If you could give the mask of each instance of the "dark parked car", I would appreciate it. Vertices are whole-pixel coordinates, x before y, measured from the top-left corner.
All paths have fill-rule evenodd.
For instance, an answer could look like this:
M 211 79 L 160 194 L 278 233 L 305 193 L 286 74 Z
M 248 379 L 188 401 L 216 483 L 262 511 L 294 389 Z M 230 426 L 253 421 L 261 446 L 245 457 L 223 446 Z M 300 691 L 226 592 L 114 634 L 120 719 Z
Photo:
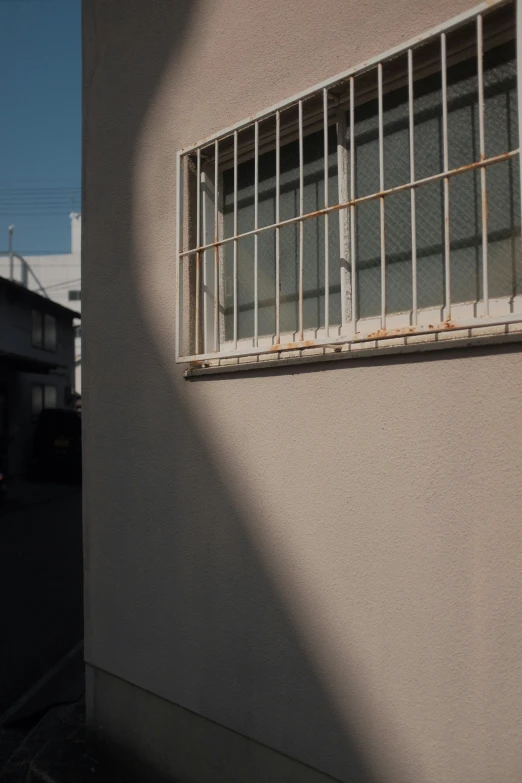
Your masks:
M 68 409 L 46 409 L 40 413 L 35 430 L 33 454 L 33 475 L 38 479 L 61 481 L 80 481 L 82 465 L 81 458 L 81 416 L 77 411 Z

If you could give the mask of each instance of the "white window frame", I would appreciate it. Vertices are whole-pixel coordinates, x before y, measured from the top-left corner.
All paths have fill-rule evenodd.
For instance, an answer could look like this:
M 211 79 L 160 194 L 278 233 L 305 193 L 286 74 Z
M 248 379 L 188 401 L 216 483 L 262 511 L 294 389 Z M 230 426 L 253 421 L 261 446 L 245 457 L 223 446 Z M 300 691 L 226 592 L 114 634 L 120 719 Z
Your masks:
M 176 334 L 175 357 L 177 362 L 203 362 L 250 357 L 254 360 L 262 353 L 275 358 L 289 351 L 319 348 L 341 350 L 346 346 L 405 335 L 422 335 L 487 326 L 494 327 L 522 321 L 522 296 L 490 298 L 488 288 L 486 168 L 490 165 L 520 156 L 518 148 L 487 159 L 484 152 L 484 103 L 482 57 L 483 40 L 482 23 L 483 15 L 501 6 L 513 3 L 516 15 L 518 117 L 519 133 L 522 137 L 522 0 L 486 0 L 475 7 L 415 38 L 294 96 L 264 111 L 177 152 L 176 256 Z M 303 329 L 303 222 L 310 217 L 303 213 L 303 144 L 304 132 L 303 101 L 313 96 L 322 95 L 323 112 L 319 127 L 327 130 L 333 122 L 328 90 L 345 85 L 350 116 L 350 149 L 353 149 L 354 77 L 376 68 L 378 75 L 380 191 L 369 196 L 355 198 L 354 162 L 346 145 L 344 122 L 346 108 L 337 109 L 339 192 L 338 205 L 328 205 L 328 147 L 325 132 L 324 169 L 325 207 L 313 213 L 313 217 L 324 216 L 327 232 L 329 216 L 339 212 L 340 222 L 341 326 L 328 324 L 328 242 L 325 243 L 325 322 L 320 329 Z M 476 24 L 478 73 L 480 160 L 460 169 L 448 169 L 446 33 L 475 20 Z M 480 303 L 451 303 L 449 181 L 464 171 L 481 171 L 482 215 L 482 274 L 483 296 Z M 420 181 L 414 178 L 413 89 L 415 48 L 431 39 L 440 40 L 440 68 L 442 75 L 442 94 L 444 171 Z M 276 331 L 271 337 L 258 335 L 257 269 L 257 236 L 268 227 L 258 228 L 258 190 L 259 122 L 275 116 L 276 184 L 276 222 L 270 227 L 276 234 L 275 277 Z M 417 186 L 432 182 L 443 181 L 445 227 L 444 234 L 445 298 L 444 306 L 418 310 L 416 297 L 415 194 Z M 407 53 L 410 131 L 410 183 L 384 190 L 382 81 L 383 63 L 398 55 Z M 413 299 L 411 312 L 387 314 L 386 309 L 386 255 L 384 237 L 384 207 L 386 196 L 401 191 L 410 191 L 412 204 L 412 261 Z M 380 202 L 381 242 L 381 312 L 378 318 L 359 319 L 352 303 L 356 303 L 355 205 L 376 199 Z M 290 220 L 279 221 L 279 193 L 280 113 L 297 106 L 300 161 L 300 215 Z M 281 334 L 279 328 L 279 227 L 292 224 L 299 224 L 299 323 L 297 332 Z M 237 234 L 237 201 L 238 133 L 250 127 L 254 129 L 255 193 L 253 230 Z M 237 278 L 237 247 L 239 237 L 254 235 L 254 336 L 247 339 L 238 339 Z M 221 178 L 220 141 L 233 140 L 234 196 L 234 231 L 232 237 L 222 238 Z M 223 266 L 222 251 L 226 243 L 233 243 L 234 319 L 233 339 L 225 342 L 220 313 Z M 189 198 L 185 172 L 190 157 L 196 160 L 196 219 L 195 244 L 184 246 L 187 216 L 182 203 Z M 183 308 L 184 262 L 195 259 L 195 300 Z M 182 349 L 184 321 L 193 321 L 195 352 L 183 355 Z M 204 163 L 204 152 L 214 149 L 210 168 Z M 218 181 L 218 200 L 213 197 Z

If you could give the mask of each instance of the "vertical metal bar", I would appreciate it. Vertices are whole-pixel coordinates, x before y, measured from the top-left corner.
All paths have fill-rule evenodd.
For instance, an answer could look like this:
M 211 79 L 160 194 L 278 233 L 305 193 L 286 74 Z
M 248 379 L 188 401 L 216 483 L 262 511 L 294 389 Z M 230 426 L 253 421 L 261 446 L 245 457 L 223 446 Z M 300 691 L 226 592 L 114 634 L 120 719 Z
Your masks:
M 417 325 L 418 316 L 417 289 L 417 254 L 416 231 L 416 189 L 411 187 L 410 194 L 411 220 L 411 243 L 412 265 L 412 324 Z M 413 76 L 413 53 L 411 49 L 408 50 L 408 89 L 409 111 L 409 140 L 410 162 L 410 182 L 413 183 L 415 179 L 414 125 L 414 99 Z
M 200 298 L 199 294 L 201 286 L 201 254 L 198 250 L 196 254 L 196 273 L 195 290 L 196 288 L 195 297 L 195 352 L 196 354 L 200 353 L 200 348 L 199 344 L 200 334 L 199 324 L 200 318 Z
M 199 342 L 200 336 L 200 299 L 201 277 L 201 252 L 198 250 L 196 254 L 196 280 L 195 303 L 195 354 L 200 353 L 200 348 Z M 197 184 L 196 207 L 196 247 L 199 248 L 201 243 L 201 151 L 198 147 L 197 154 Z
M 176 170 L 177 182 L 176 207 L 176 244 L 177 248 L 176 259 L 176 300 L 177 298 L 176 317 L 175 350 L 176 359 L 180 358 L 182 318 L 182 296 L 180 267 L 182 263 L 182 259 L 180 255 L 182 251 L 182 223 L 181 219 L 182 211 L 182 192 L 183 188 L 182 163 L 181 153 L 177 152 L 177 166 Z
M 203 250 L 201 254 L 201 313 L 202 317 L 201 344 L 202 352 L 206 353 L 210 351 L 209 342 L 209 304 L 210 276 L 208 266 L 208 250 Z M 209 200 L 209 187 L 208 168 L 202 160 L 201 181 L 201 244 L 206 245 L 212 241 L 209 231 L 210 225 Z
M 299 223 L 299 331 L 300 341 L 304 340 L 303 307 L 304 258 L 304 223 L 301 219 Z M 301 217 L 304 213 L 304 162 L 303 139 L 303 105 L 301 99 L 298 104 L 299 112 L 299 213 Z
M 349 233 L 350 238 L 351 300 L 351 316 L 353 334 L 354 338 L 357 331 L 357 291 L 356 268 L 355 223 L 355 205 L 351 204 L 349 213 L 350 223 Z M 355 121 L 354 117 L 355 89 L 354 77 L 350 77 L 350 103 L 349 114 L 350 132 L 350 157 L 349 161 L 350 171 L 350 201 L 355 200 Z
M 237 350 L 238 334 L 238 272 L 237 268 L 238 258 L 238 241 L 237 237 L 238 231 L 238 163 L 238 132 L 234 131 L 234 160 L 233 164 L 234 170 L 234 194 L 233 217 L 233 229 L 234 233 L 233 248 L 233 335 L 234 349 Z
M 275 237 L 276 242 L 275 273 L 275 331 L 275 340 L 276 344 L 280 343 L 280 229 L 277 224 Z M 280 113 L 278 110 L 276 113 L 276 207 L 275 211 L 276 215 L 276 225 L 280 220 Z
M 341 311 L 341 334 L 346 335 L 348 322 L 351 317 L 351 289 L 348 274 L 347 262 L 349 253 L 348 248 L 348 214 L 346 208 L 339 210 L 339 243 Z M 346 116 L 343 108 L 339 107 L 337 111 L 337 158 L 338 180 L 338 203 L 345 203 L 348 199 L 348 167 L 346 141 Z
M 386 329 L 386 253 L 385 230 L 385 207 L 384 198 L 382 195 L 379 200 L 380 204 L 380 243 L 381 265 L 381 328 Z M 384 149 L 383 126 L 383 86 L 382 63 L 378 63 L 378 115 L 379 137 L 379 182 L 381 193 L 384 189 Z
M 444 176 L 443 183 L 444 213 L 444 257 L 445 279 L 445 320 L 451 318 L 451 288 L 450 265 L 450 225 L 449 202 L 449 178 Z M 443 32 L 441 35 L 441 61 L 442 83 L 442 102 L 443 164 L 444 172 L 448 172 L 449 166 L 448 143 L 447 89 L 447 67 L 446 44 L 446 36 Z
M 202 336 L 201 343 L 205 354 L 214 351 L 216 347 L 216 319 L 218 308 L 218 291 L 216 291 L 216 254 L 212 244 L 216 238 L 216 207 L 215 190 L 216 176 L 218 172 L 215 158 L 213 171 L 209 160 L 206 163 L 205 148 L 202 152 L 201 175 L 201 246 L 207 248 L 201 252 L 202 275 L 200 292 L 202 315 Z M 216 154 L 216 145 L 214 141 L 214 159 Z M 207 153 L 211 152 L 210 148 L 207 148 Z
M 482 267 L 483 289 L 484 315 L 489 315 L 489 289 L 488 266 L 488 210 L 486 170 L 483 166 L 480 170 L 481 194 L 482 249 Z M 485 121 L 484 112 L 485 108 L 484 101 L 483 56 L 483 19 L 481 13 L 477 17 L 477 66 L 478 88 L 479 130 L 479 152 L 481 161 L 485 160 Z
M 325 213 L 324 220 L 324 285 L 325 287 L 324 310 L 325 334 L 328 339 L 329 333 L 329 215 Z M 329 178 L 328 174 L 329 162 L 328 135 L 328 91 L 325 87 L 323 90 L 323 123 L 324 145 L 324 207 L 329 207 Z
M 517 47 L 517 87 L 518 109 L 518 122 L 519 134 L 522 130 L 522 0 L 516 0 L 516 25 Z M 521 173 L 520 179 L 521 195 L 521 208 L 522 206 L 522 170 Z M 518 162 L 519 168 L 522 168 L 522 156 L 519 152 L 519 160 Z
M 219 347 L 219 249 L 216 245 L 214 248 L 214 339 L 214 351 L 218 353 Z M 215 144 L 214 177 L 214 241 L 217 242 L 219 238 L 219 143 L 216 139 Z
M 257 120 L 255 123 L 255 139 L 254 162 L 254 228 L 258 229 L 258 198 L 259 176 L 259 124 Z M 258 234 L 254 234 L 254 346 L 258 347 L 258 254 Z

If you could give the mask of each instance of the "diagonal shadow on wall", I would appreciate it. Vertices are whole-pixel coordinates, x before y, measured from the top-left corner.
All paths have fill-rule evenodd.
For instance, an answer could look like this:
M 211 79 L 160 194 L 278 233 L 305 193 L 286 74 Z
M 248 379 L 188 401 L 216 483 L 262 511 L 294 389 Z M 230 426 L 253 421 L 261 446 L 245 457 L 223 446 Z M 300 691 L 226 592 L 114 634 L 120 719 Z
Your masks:
M 158 337 L 143 286 L 151 260 L 140 238 L 148 235 L 144 216 L 138 212 L 136 165 L 143 150 L 143 135 L 165 68 L 174 69 L 192 27 L 198 23 L 199 2 L 165 0 L 84 0 L 84 170 L 83 174 L 84 276 L 84 373 L 86 656 L 89 663 L 344 781 L 375 782 L 371 760 L 364 755 L 355 730 L 350 733 L 321 677 L 291 612 L 250 532 L 258 512 L 237 503 L 237 487 L 224 475 L 215 452 L 187 400 L 188 385 L 174 375 Z M 165 213 L 159 215 L 172 239 L 172 195 L 165 192 Z M 165 161 L 171 185 L 174 181 L 175 148 Z M 135 748 L 128 744 L 119 754 L 138 765 Z M 148 779 L 169 780 L 160 762 Z M 174 300 L 172 260 L 167 285 L 172 309 Z M 158 180 L 158 204 L 165 183 Z

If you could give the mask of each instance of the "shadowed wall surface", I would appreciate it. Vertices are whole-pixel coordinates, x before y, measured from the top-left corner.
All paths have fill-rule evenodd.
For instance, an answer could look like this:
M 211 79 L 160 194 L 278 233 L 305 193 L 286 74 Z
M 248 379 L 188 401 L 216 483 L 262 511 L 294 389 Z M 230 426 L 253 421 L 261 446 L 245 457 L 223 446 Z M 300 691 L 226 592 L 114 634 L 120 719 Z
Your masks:
M 126 734 L 146 736 L 143 705 L 121 694 L 137 688 L 335 778 L 388 783 L 519 782 L 522 762 L 518 736 L 520 666 L 520 472 L 522 441 L 518 403 L 522 367 L 517 347 L 446 352 L 436 357 L 374 359 L 328 367 L 272 371 L 185 381 L 174 362 L 175 286 L 175 150 L 424 31 L 470 6 L 470 2 L 331 2 L 304 2 L 84 0 L 84 302 L 86 658 L 92 670 L 120 678 L 110 693 L 125 706 Z M 181 769 L 176 746 L 151 736 L 134 751 L 168 779 Z M 91 686 L 91 720 L 110 735 L 122 714 Z M 229 780 L 275 779 L 251 762 Z M 181 780 L 206 780 L 194 765 Z M 201 741 L 200 752 L 212 759 L 212 744 Z

